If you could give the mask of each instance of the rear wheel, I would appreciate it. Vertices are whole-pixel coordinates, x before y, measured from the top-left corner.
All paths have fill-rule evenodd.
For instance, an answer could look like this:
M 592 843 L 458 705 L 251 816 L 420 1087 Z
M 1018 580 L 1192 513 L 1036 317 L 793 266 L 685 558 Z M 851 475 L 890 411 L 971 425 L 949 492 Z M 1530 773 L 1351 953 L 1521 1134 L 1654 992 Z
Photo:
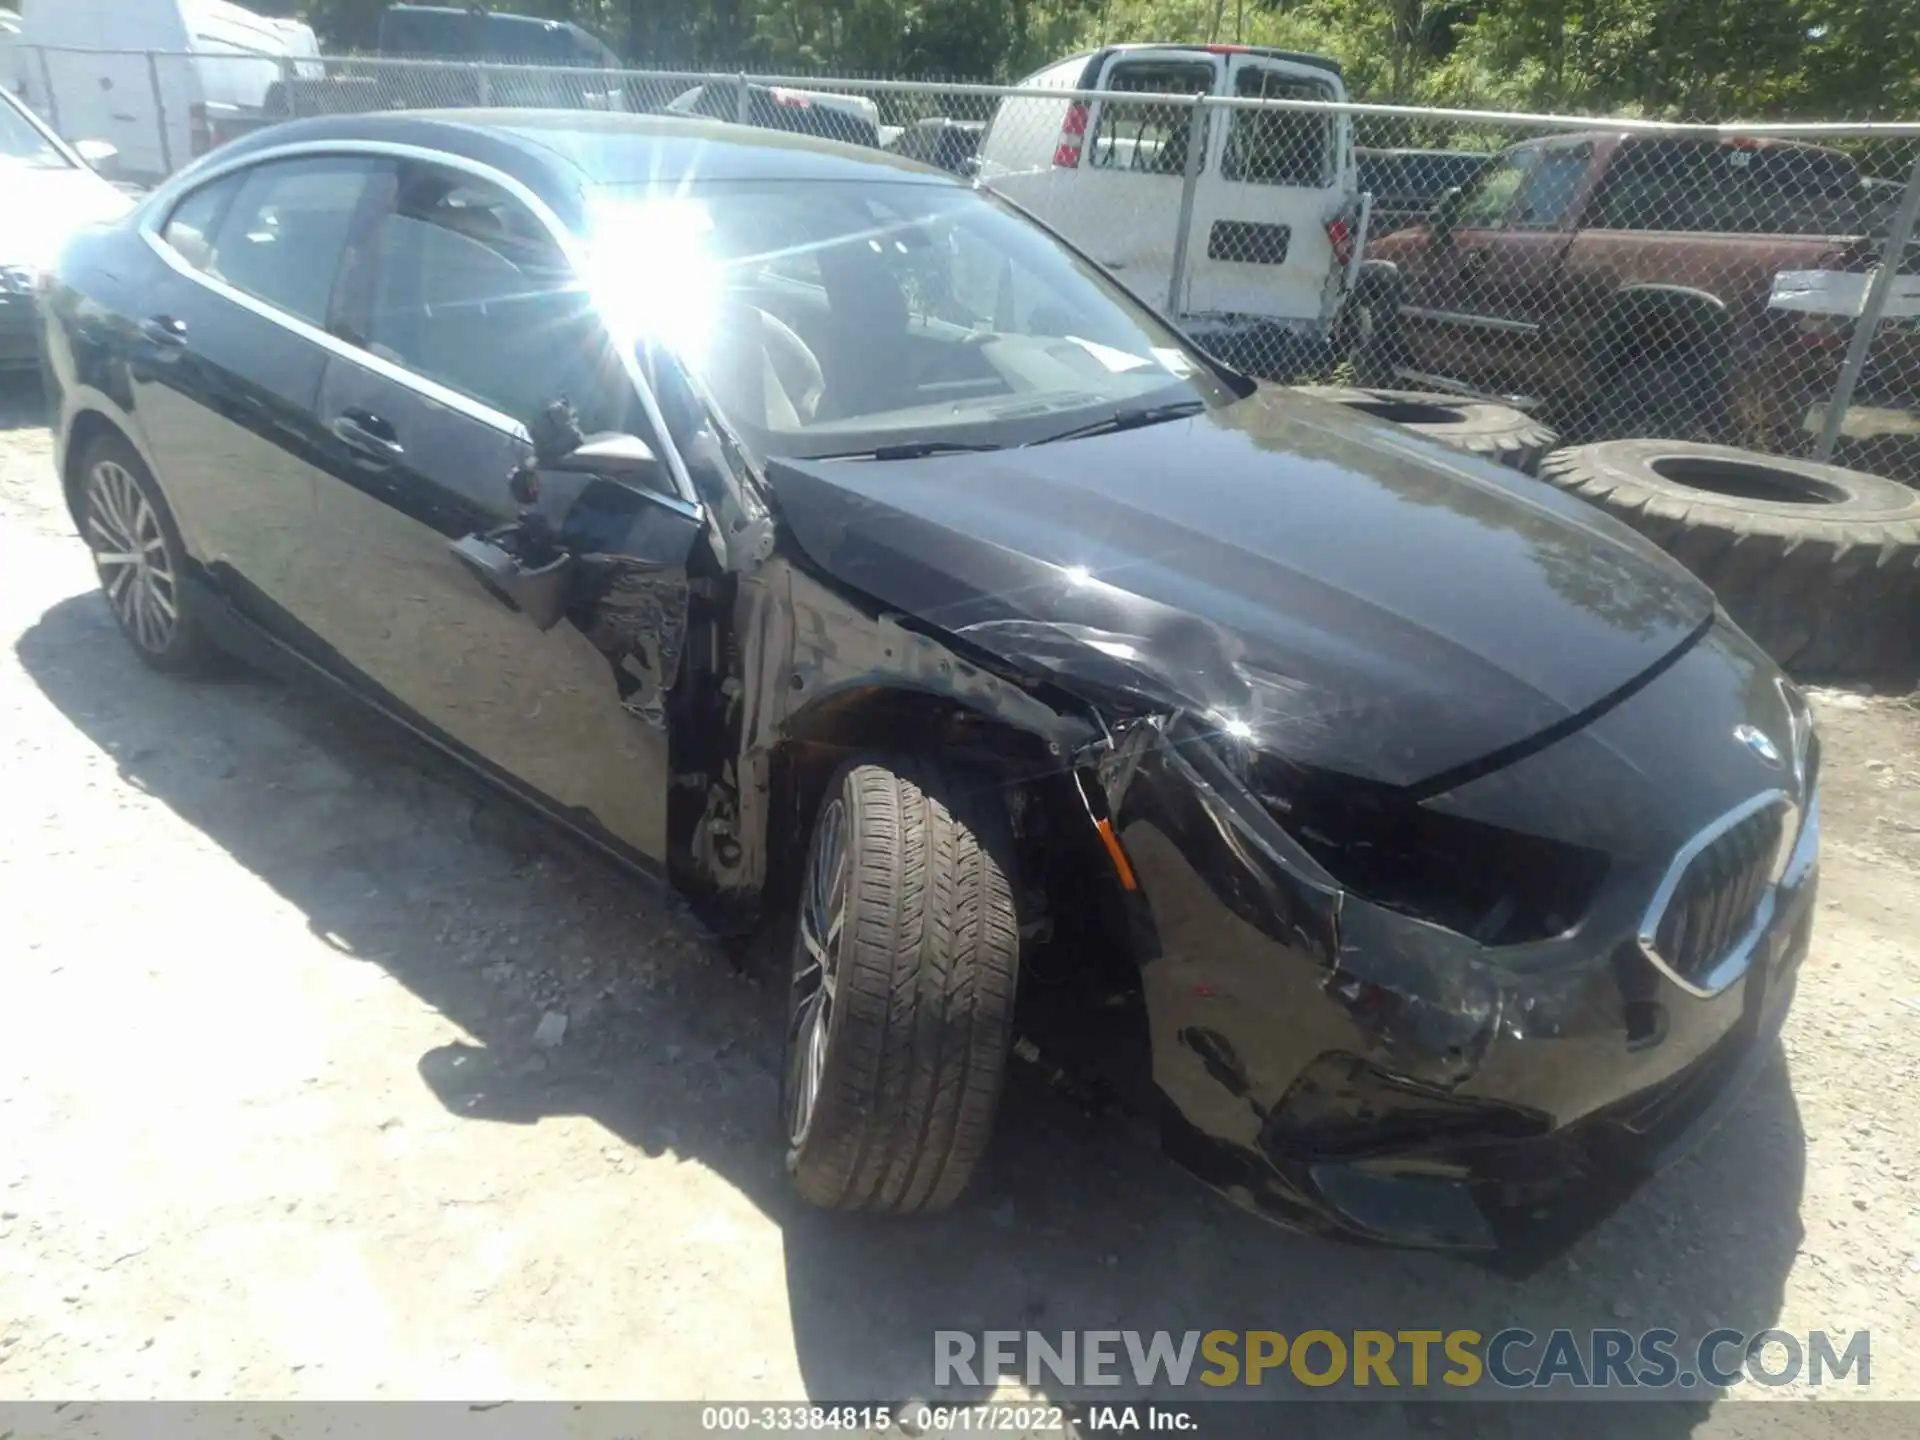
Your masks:
M 1350 326 L 1352 367 L 1355 383 L 1362 387 L 1390 387 L 1397 383 L 1404 358 L 1398 319 L 1398 293 L 1387 287 L 1363 285 L 1353 297 Z
M 1591 439 L 1662 437 L 1705 442 L 1723 434 L 1728 426 L 1724 364 L 1710 357 L 1681 355 L 1631 361 L 1607 373 L 1593 396 L 1588 429 Z
M 995 788 L 978 777 L 915 758 L 874 758 L 848 764 L 830 782 L 815 817 L 795 929 L 783 1106 L 790 1175 L 802 1198 L 821 1206 L 902 1213 L 942 1209 L 959 1196 L 987 1144 L 1010 1045 L 1019 948 L 1010 830 Z
M 1625 295 L 1600 318 L 1588 370 L 1584 422 L 1573 425 L 1583 442 L 1621 438 L 1663 437 L 1693 441 L 1716 441 L 1728 438 L 1731 421 L 1729 403 L 1732 362 L 1725 315 L 1703 303 L 1677 303 L 1655 294 Z
M 181 584 L 186 554 L 172 516 L 149 471 L 131 446 L 118 435 L 101 435 L 88 445 L 80 460 L 78 513 L 103 591 L 117 623 L 142 660 L 158 670 L 184 674 L 205 668 L 214 655 L 190 593 Z

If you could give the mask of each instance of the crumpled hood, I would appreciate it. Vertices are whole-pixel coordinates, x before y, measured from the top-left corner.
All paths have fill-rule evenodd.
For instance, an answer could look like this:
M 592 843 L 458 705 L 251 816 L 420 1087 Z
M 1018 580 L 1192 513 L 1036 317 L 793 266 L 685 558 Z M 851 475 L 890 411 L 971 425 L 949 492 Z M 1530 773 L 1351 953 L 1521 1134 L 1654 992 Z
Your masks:
M 118 218 L 133 206 L 133 199 L 89 170 L 42 168 L 0 158 L 0 253 L 0 265 L 39 269 L 51 266 L 68 237 L 82 226 Z
M 1416 785 L 1523 742 L 1598 706 L 1700 633 L 1714 614 L 1710 592 L 1638 535 L 1547 484 L 1454 452 L 1386 423 L 1270 388 L 1245 401 L 1195 418 L 1081 441 L 901 461 L 772 461 L 768 472 L 781 515 L 808 556 L 844 584 L 1020 668 L 1044 673 L 1085 694 L 1210 715 L 1230 732 L 1303 762 L 1397 785 Z

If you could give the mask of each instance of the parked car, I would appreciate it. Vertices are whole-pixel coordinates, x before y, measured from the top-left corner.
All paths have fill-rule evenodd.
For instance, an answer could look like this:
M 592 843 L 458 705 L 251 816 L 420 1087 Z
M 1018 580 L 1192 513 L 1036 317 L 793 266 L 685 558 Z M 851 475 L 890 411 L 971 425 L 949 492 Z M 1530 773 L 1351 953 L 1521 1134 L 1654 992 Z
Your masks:
M 129 179 L 149 184 L 260 121 L 269 88 L 290 78 L 318 77 L 323 71 L 313 30 L 299 21 L 258 15 L 223 0 L 25 0 L 17 52 L 21 95 L 61 134 L 96 138 L 115 146 L 121 172 Z
M 627 108 L 624 82 L 595 72 L 621 69 L 620 58 L 599 36 L 573 22 L 459 6 L 391 4 L 381 14 L 378 51 L 384 58 L 484 62 L 491 68 L 484 71 L 458 66 L 412 69 L 382 68 L 374 72 L 385 106 L 448 107 L 470 105 L 524 106 L 616 110 Z
M 832 139 L 869 148 L 881 147 L 877 104 L 868 97 L 748 82 L 746 123 L 758 127 Z M 733 122 L 740 118 L 740 85 L 733 83 L 707 83 L 687 89 L 663 107 L 665 113 Z
M 89 140 L 70 148 L 13 96 L 0 90 L 0 368 L 38 367 L 40 354 L 36 301 L 39 286 L 67 239 L 82 226 L 119 217 L 133 206 L 130 197 L 97 174 L 92 166 L 112 162 L 112 146 Z
M 456 60 L 494 60 L 567 67 L 620 68 L 620 58 L 603 40 L 578 24 L 533 16 L 491 11 L 475 6 L 391 4 L 381 14 L 378 43 L 381 55 Z
M 920 119 L 884 144 L 886 149 L 907 158 L 958 174 L 971 174 L 985 122 L 959 120 L 948 117 Z
M 1425 382 L 1544 397 L 1563 431 L 1588 434 L 1728 438 L 1768 450 L 1793 443 L 1812 404 L 1828 394 L 1849 334 L 1845 311 L 1782 301 L 1820 275 L 1859 278 L 1868 263 L 1858 168 L 1843 152 L 1788 141 L 1651 137 L 1595 131 L 1530 142 L 1505 151 L 1462 191 L 1451 192 L 1430 222 L 1371 243 L 1355 297 L 1361 383 L 1385 383 L 1410 374 Z
M 1383 149 L 1361 147 L 1356 150 L 1359 190 L 1372 195 L 1369 234 L 1376 239 L 1427 219 L 1433 205 L 1449 188 L 1468 186 L 1493 156 L 1485 152 L 1407 149 Z
M 1333 113 L 1238 109 L 1214 113 L 1197 175 L 1184 285 L 1170 307 L 1196 335 L 1237 362 L 1282 374 L 1320 360 L 1342 296 L 1359 207 L 1350 118 Z M 1051 225 L 1157 304 L 1168 301 L 1182 205 L 1192 107 L 1163 101 L 1120 101 L 1065 94 L 1060 98 L 1012 97 L 1000 100 L 978 146 L 979 179 Z M 1341 102 L 1347 98 L 1337 61 L 1254 46 L 1113 45 L 1060 61 L 1020 82 L 1022 87 L 1069 92 L 1113 91 L 1190 98 L 1195 95 Z
M 959 1195 L 987 1142 L 1017 1024 L 1071 1036 L 1163 1108 L 1175 1152 L 1216 1184 L 1278 1218 L 1358 1239 L 1499 1255 L 1606 1211 L 1770 1055 L 1814 916 L 1818 755 L 1806 702 L 1673 561 L 1576 498 L 1351 411 L 1261 387 L 1210 359 L 1068 245 L 979 187 L 865 149 L 685 118 L 495 111 L 309 119 L 241 141 L 66 250 L 46 306 L 57 467 L 120 628 L 147 663 L 184 671 L 222 646 L 345 688 L 621 860 L 677 885 L 717 927 L 779 926 L 792 959 L 782 1121 L 792 1182 L 816 1204 L 894 1212 L 939 1209 Z

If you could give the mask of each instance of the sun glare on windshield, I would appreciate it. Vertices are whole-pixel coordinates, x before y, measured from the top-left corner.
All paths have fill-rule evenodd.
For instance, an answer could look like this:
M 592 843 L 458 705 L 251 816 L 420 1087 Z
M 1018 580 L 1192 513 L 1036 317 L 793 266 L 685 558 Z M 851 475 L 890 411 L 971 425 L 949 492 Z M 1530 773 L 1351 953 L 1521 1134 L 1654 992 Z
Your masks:
M 662 196 L 609 206 L 597 213 L 588 280 L 607 321 L 621 343 L 630 346 L 642 340 L 658 340 L 674 348 L 697 371 L 706 366 L 725 282 L 724 267 L 713 250 L 713 220 L 704 204 L 684 196 Z

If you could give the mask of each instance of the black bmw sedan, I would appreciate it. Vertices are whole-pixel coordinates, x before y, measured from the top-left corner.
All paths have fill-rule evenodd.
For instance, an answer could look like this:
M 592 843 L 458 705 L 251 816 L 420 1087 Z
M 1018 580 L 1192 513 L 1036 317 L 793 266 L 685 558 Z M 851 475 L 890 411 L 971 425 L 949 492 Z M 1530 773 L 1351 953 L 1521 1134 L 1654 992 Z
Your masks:
M 60 476 L 115 616 L 142 660 L 184 673 L 227 651 L 345 688 L 625 863 L 676 886 L 722 931 L 783 927 L 791 962 L 782 1127 L 793 1184 L 816 1204 L 905 1213 L 953 1202 L 985 1148 L 1017 1033 L 1155 1110 L 1174 1153 L 1245 1204 L 1340 1238 L 1513 1256 L 1589 1225 L 1725 1107 L 1780 1025 L 1808 939 L 1817 865 L 1817 745 L 1805 701 L 1681 568 L 1577 499 L 1366 417 L 1261 387 L 1216 363 L 1072 248 L 989 193 L 895 157 L 802 136 L 673 117 L 492 111 L 325 118 L 276 127 L 212 154 L 65 251 L 43 307 Z

